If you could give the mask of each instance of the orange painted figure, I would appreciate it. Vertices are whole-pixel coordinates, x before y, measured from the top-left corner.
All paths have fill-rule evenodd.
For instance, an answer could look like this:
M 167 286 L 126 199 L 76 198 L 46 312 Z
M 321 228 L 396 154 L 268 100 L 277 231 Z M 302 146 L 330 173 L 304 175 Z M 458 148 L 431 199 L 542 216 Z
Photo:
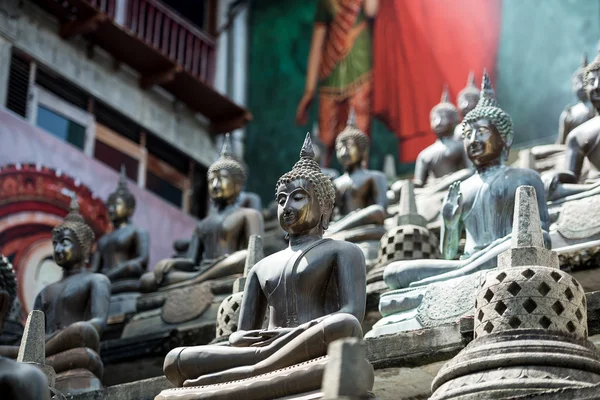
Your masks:
M 368 19 L 375 16 L 379 7 L 379 0 L 318 0 L 307 71 L 305 91 L 297 109 L 296 120 L 297 124 L 306 124 L 308 110 L 314 98 L 318 85 L 319 105 L 318 115 L 319 135 L 328 150 L 326 163 L 328 163 L 334 148 L 335 138 L 345 128 L 351 108 L 355 113 L 356 125 L 362 131 L 369 135 L 372 116 L 372 35 Z

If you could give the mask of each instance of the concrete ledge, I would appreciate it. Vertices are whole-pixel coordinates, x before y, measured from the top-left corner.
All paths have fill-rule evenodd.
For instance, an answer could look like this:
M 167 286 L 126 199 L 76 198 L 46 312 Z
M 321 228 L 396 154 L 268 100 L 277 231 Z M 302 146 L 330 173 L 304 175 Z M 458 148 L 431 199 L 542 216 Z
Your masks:
M 174 387 L 164 376 L 158 377 L 120 385 L 108 387 L 97 391 L 89 392 L 71 396 L 66 396 L 67 400 L 102 400 L 106 399 L 115 400 L 153 400 L 162 390 Z

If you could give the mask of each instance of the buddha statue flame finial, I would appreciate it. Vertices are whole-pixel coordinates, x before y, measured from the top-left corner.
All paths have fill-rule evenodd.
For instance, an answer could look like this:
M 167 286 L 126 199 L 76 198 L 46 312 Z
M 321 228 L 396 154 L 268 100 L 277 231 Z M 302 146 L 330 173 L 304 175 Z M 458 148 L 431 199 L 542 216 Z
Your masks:
M 351 107 L 348 118 L 347 122 L 347 126 L 357 127 L 356 115 L 354 107 Z
M 492 85 L 491 80 L 488 74 L 487 69 L 484 69 L 481 87 L 481 97 L 477 106 L 478 107 L 499 107 L 495 96 L 495 92 Z
M 310 132 L 307 132 L 305 140 L 301 149 L 300 156 L 300 158 L 309 158 L 314 159 L 315 155 Z
M 119 180 L 118 187 L 127 190 L 127 177 L 126 166 L 123 164 L 122 163 L 120 170 L 120 175 Z
M 222 158 L 233 158 L 232 147 L 232 145 L 230 133 L 226 133 L 222 146 L 220 154 L 221 159 Z
M 588 61 L 587 54 L 585 51 L 582 56 L 581 68 L 583 69 L 584 68 L 588 65 Z
M 467 83 L 467 87 L 472 87 L 476 88 L 475 80 L 475 76 L 474 71 L 470 71 L 468 76 Z
M 440 101 L 440 103 L 448 103 L 450 102 L 450 98 L 448 84 L 445 84 L 443 90 Z

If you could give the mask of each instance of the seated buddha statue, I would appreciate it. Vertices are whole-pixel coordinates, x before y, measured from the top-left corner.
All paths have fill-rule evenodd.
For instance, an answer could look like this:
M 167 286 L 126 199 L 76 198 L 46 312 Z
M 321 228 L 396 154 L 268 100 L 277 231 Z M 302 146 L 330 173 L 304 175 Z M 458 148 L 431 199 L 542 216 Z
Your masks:
M 333 181 L 336 192 L 334 221 L 327 235 L 331 235 L 346 230 L 372 224 L 382 225 L 387 214 L 385 210 L 387 206 L 387 179 L 383 173 L 379 171 L 366 169 L 364 166 L 368 157 L 370 142 L 368 136 L 358 129 L 352 117 L 353 112 L 346 127 L 337 137 L 335 145 L 337 159 L 344 168 L 344 173 Z M 375 239 L 379 239 L 384 232 Z
M 165 376 L 176 386 L 202 386 L 249 378 L 299 364 L 326 355 L 328 344 L 338 339 L 352 337 L 362 338 L 361 322 L 365 311 L 365 261 L 360 249 L 351 243 L 323 238 L 323 232 L 327 229 L 335 198 L 335 190 L 329 178 L 322 173 L 320 167 L 314 160 L 310 137 L 307 135 L 298 161 L 291 170 L 280 178 L 276 187 L 279 224 L 288 233 L 289 244 L 287 248 L 260 260 L 250 271 L 246 279 L 237 332 L 233 333 L 229 339 L 231 346 L 213 345 L 177 348 L 169 352 L 164 363 Z M 302 387 L 306 390 L 316 390 L 321 386 L 321 379 L 300 374 L 288 376 L 294 382 L 286 387 Z M 270 394 L 272 379 L 268 379 L 263 391 L 265 399 L 284 397 L 286 393 Z M 262 329 L 264 316 L 269 311 L 269 323 L 267 329 Z M 156 399 L 170 399 L 165 391 Z M 238 393 L 243 396 L 245 387 L 241 387 Z M 203 387 L 193 388 L 201 394 Z M 172 394 L 181 394 L 175 389 Z
M 469 74 L 466 87 L 460 91 L 457 97 L 457 106 L 462 117 L 463 118 L 476 107 L 480 97 L 480 92 L 475 83 L 475 76 L 472 70 Z M 454 139 L 462 143 L 463 135 L 462 125 L 460 123 L 456 125 L 454 133 Z
M 237 199 L 246 181 L 246 174 L 242 164 L 233 158 L 229 151 L 229 139 L 224 142 L 220 158 L 209 167 L 208 174 L 208 188 L 210 197 L 214 205 L 214 210 L 198 223 L 187 250 L 186 257 L 166 259 L 159 261 L 153 271 L 145 273 L 141 278 L 141 291 L 152 292 L 164 287 L 182 282 L 199 283 L 207 280 L 216 279 L 242 273 L 244 268 L 247 247 L 250 235 L 263 235 L 263 223 L 262 214 L 255 209 L 241 207 Z
M 567 106 L 560 116 L 559 121 L 558 135 L 556 144 L 565 144 L 567 136 L 572 130 L 595 116 L 596 111 L 590 102 L 584 82 L 584 72 L 587 65 L 587 57 L 584 53 L 582 60 L 581 66 L 575 71 L 572 77 L 572 89 L 578 100 L 577 104 Z
M 0 392 L 4 398 L 11 399 L 33 400 L 46 399 L 50 399 L 50 392 L 48 389 L 48 380 L 42 371 L 33 365 L 15 362 L 14 360 L 0 356 Z M 14 272 L 11 265 L 5 257 L 0 254 L 0 335 L 2 331 L 5 319 L 11 308 L 17 296 L 17 284 Z
M 512 118 L 496 103 L 493 89 L 488 74 L 484 72 L 481 98 L 476 108 L 466 115 L 463 122 L 464 149 L 477 170 L 474 175 L 462 182 L 458 181 L 451 185 L 442 208 L 443 222 L 441 232 L 440 244 L 442 255 L 447 260 L 422 260 L 400 261 L 389 264 L 384 273 L 384 281 L 392 289 L 423 285 L 435 281 L 468 274 L 474 272 L 472 268 L 488 268 L 495 267 L 495 257 L 483 264 L 472 264 L 511 234 L 512 230 L 513 213 L 516 189 L 522 185 L 533 186 L 536 191 L 540 217 L 545 234 L 546 244 L 550 248 L 550 238 L 548 234 L 549 219 L 544 188 L 540 175 L 534 170 L 509 167 L 505 165 L 513 138 Z M 463 254 L 459 260 L 455 260 L 459 249 L 459 242 L 464 230 L 466 234 L 466 241 Z
M 58 375 L 56 387 L 60 390 L 61 373 L 68 375 L 75 370 L 84 370 L 82 374 L 91 380 L 101 378 L 103 366 L 98 354 L 99 348 L 99 340 L 106 326 L 109 309 L 110 295 L 110 280 L 103 274 L 90 272 L 87 267 L 94 241 L 94 232 L 84 221 L 78 210 L 77 202 L 74 198 L 69 213 L 64 219 L 63 223 L 54 228 L 52 232 L 52 239 L 54 250 L 54 260 L 63 270 L 63 276 L 61 280 L 46 287 L 37 295 L 33 309 L 45 312 L 46 332 L 46 363 L 54 368 Z M 81 373 L 76 376 L 81 379 Z
M 111 293 L 131 292 L 139 291 L 139 278 L 146 269 L 149 255 L 149 236 L 146 230 L 134 226 L 131 222 L 131 218 L 135 210 L 136 202 L 135 198 L 127 186 L 126 172 L 123 165 L 117 189 L 108 196 L 107 203 L 108 213 L 113 225 L 113 231 L 101 237 L 97 243 L 97 248 L 93 255 L 90 265 L 92 271 L 99 272 L 107 276 L 111 281 Z
M 458 111 L 454 105 L 449 102 L 449 96 L 447 87 L 445 87 L 440 102 L 430 111 L 430 119 L 431 129 L 437 134 L 437 140 L 431 145 L 420 152 L 416 160 L 414 177 L 413 182 L 415 187 L 419 188 L 425 185 L 430 175 L 436 178 L 442 177 L 467 167 L 468 165 L 463 146 L 461 142 L 453 138 L 455 128 L 459 121 Z
M 571 130 L 566 137 L 565 143 L 567 147 L 565 155 L 565 164 L 563 170 L 548 176 L 546 182 L 549 200 L 556 200 L 586 192 L 598 188 L 600 181 L 593 184 L 580 184 L 582 168 L 586 158 L 594 168 L 600 168 L 600 117 L 598 113 L 600 109 L 600 50 L 595 59 L 585 67 L 583 76 L 586 93 L 596 111 L 595 116 Z

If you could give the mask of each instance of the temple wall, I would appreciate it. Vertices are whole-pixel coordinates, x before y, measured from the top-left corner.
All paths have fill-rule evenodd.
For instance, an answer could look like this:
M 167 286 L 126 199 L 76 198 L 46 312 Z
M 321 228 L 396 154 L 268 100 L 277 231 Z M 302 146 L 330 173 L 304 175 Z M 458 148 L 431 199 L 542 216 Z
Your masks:
M 78 180 L 92 190 L 95 195 L 104 201 L 115 190 L 119 177 L 118 173 L 101 162 L 87 156 L 78 149 L 33 126 L 10 112 L 0 110 L 0 165 L 32 163 L 55 169 Z M 128 187 L 135 197 L 137 205 L 132 224 L 147 230 L 150 236 L 150 259 L 148 265 L 151 269 L 158 260 L 172 256 L 172 244 L 175 239 L 190 237 L 195 227 L 195 219 L 189 215 L 174 207 L 159 197 L 148 191 L 140 188 L 130 180 Z M 27 298 L 35 298 L 35 293 L 27 293 Z M 37 268 L 28 264 L 27 268 Z M 0 243 L 0 252 L 3 244 Z
M 9 69 L 2 64 L 11 60 L 4 57 L 6 53 L 2 42 L 7 41 L 33 58 L 82 88 L 173 146 L 206 166 L 214 161 L 214 145 L 208 133 L 206 124 L 197 119 L 191 111 L 184 106 L 175 108 L 173 96 L 158 88 L 145 91 L 139 88 L 139 76 L 125 66 L 115 69 L 113 60 L 98 48 L 94 49 L 92 58 L 87 56 L 86 41 L 79 37 L 63 40 L 58 34 L 58 24 L 55 19 L 28 1 L 4 0 L 0 2 L 0 68 L 0 98 L 3 98 L 6 88 L 6 79 L 2 77 Z

